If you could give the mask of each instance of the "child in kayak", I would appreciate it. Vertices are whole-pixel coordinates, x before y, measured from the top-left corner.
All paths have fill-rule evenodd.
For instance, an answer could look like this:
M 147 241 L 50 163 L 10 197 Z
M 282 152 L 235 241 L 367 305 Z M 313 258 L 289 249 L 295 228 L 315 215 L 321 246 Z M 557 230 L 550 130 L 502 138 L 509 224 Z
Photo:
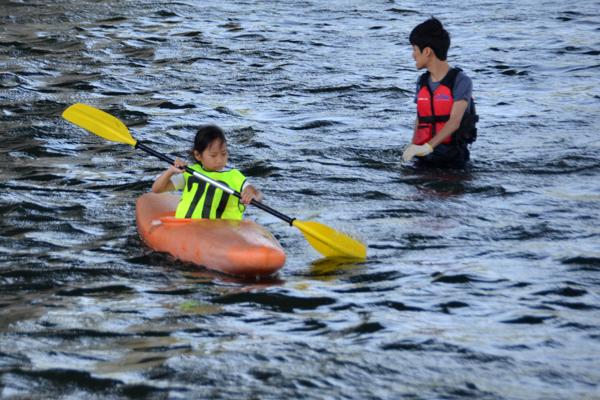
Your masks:
M 467 145 L 475 141 L 477 131 L 474 124 L 478 121 L 472 97 L 472 81 L 458 68 L 451 68 L 447 61 L 447 53 L 450 46 L 450 36 L 437 18 L 431 18 L 413 29 L 410 35 L 410 42 L 413 47 L 413 55 L 418 71 L 424 68 L 428 71 L 418 79 L 415 100 L 417 112 L 411 144 L 405 148 L 402 158 L 406 162 L 417 156 L 421 163 L 439 166 L 463 168 L 471 156 Z
M 185 172 L 183 168 L 189 164 L 177 157 L 174 164 L 156 179 L 152 187 L 152 192 L 157 193 L 176 190 L 183 190 L 182 198 L 176 211 L 176 218 L 242 219 L 243 212 L 245 207 L 239 203 L 239 199 Z M 227 160 L 227 142 L 223 130 L 217 126 L 209 125 L 200 128 L 196 135 L 193 148 L 190 155 L 195 162 L 190 168 L 210 178 L 226 185 L 241 194 L 241 202 L 249 205 L 253 199 L 261 203 L 263 199 L 263 193 L 249 184 L 239 170 L 226 166 Z

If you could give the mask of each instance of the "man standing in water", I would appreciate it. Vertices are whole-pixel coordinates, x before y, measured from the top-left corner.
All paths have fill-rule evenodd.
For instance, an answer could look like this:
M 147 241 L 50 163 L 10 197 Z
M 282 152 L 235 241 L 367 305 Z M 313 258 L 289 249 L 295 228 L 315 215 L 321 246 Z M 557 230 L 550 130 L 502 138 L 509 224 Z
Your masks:
M 469 159 L 470 155 L 467 145 L 475 141 L 477 132 L 474 124 L 478 121 L 472 97 L 472 81 L 458 68 L 451 68 L 447 61 L 447 53 L 450 46 L 450 37 L 439 20 L 433 17 L 414 28 L 410 35 L 410 42 L 413 47 L 413 55 L 418 71 L 424 68 L 428 71 L 418 79 L 415 100 L 417 112 L 411 144 L 405 148 L 402 158 L 406 163 L 417 155 L 419 163 L 436 166 L 455 168 L 463 168 Z

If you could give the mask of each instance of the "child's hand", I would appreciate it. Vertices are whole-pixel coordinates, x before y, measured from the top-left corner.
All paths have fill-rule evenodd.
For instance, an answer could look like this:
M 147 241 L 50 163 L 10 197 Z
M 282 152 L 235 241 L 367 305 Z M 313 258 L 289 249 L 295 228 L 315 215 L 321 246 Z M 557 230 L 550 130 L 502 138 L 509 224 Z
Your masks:
M 252 200 L 261 201 L 262 201 L 262 194 L 261 192 L 250 185 L 248 185 L 241 193 L 241 200 L 243 204 L 247 204 L 248 205 L 250 204 Z
M 182 168 L 188 165 L 186 162 L 178 158 L 177 157 L 175 161 L 174 162 L 174 166 L 173 164 L 170 168 L 173 173 L 182 173 L 186 171 Z

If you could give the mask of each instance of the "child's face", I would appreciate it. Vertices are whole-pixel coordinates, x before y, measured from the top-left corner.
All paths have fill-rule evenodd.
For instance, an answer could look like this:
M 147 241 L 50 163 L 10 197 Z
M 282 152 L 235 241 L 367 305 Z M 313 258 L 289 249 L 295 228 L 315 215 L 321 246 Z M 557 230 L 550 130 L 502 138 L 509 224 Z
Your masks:
M 194 151 L 194 154 L 197 160 L 202 163 L 203 166 L 206 171 L 220 171 L 226 165 L 227 161 L 227 143 L 217 140 L 212 143 L 201 153 Z
M 414 45 L 413 46 L 413 51 L 412 56 L 416 63 L 416 68 L 419 70 L 423 69 L 426 65 L 428 58 L 426 54 L 428 48 L 425 48 L 423 52 L 421 52 L 418 46 Z

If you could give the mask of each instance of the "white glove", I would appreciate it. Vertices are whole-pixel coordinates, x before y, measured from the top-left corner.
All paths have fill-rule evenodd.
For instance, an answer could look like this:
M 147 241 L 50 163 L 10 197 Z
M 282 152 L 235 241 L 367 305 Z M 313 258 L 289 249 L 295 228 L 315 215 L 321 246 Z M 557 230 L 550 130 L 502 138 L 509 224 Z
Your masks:
M 424 145 L 416 145 L 412 144 L 409 146 L 405 147 L 405 150 L 402 156 L 404 162 L 408 162 L 415 156 L 425 156 L 433 152 L 433 148 L 427 143 Z

